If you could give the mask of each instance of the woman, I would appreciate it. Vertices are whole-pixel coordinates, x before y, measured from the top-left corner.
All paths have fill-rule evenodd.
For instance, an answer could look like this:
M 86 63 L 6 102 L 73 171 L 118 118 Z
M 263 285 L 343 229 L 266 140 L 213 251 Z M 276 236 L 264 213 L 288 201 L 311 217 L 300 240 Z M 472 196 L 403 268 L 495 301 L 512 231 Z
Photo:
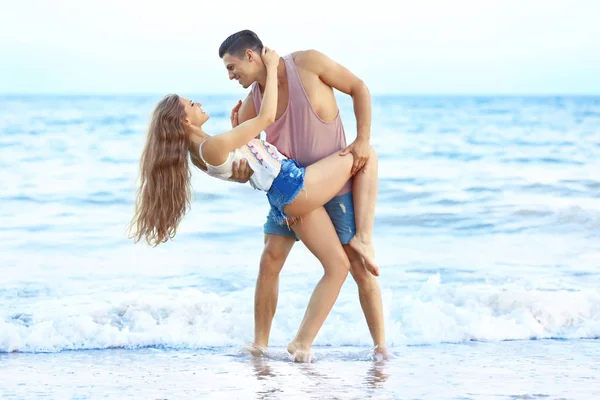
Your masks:
M 140 164 L 141 180 L 132 227 L 136 227 L 134 238 L 137 243 L 143 236 L 149 244 L 156 246 L 174 236 L 178 225 L 190 204 L 191 192 L 190 184 L 191 172 L 188 165 L 187 151 L 196 166 L 209 175 L 226 181 L 232 176 L 232 163 L 245 157 L 254 172 L 249 182 L 256 189 L 265 191 L 275 220 L 293 229 L 298 229 L 298 219 L 320 208 L 338 193 L 351 176 L 353 157 L 334 154 L 305 168 L 282 154 L 272 145 L 255 138 L 275 120 L 277 105 L 277 68 L 280 58 L 274 51 L 264 48 L 261 56 L 268 72 L 263 101 L 257 116 L 222 134 L 211 136 L 204 132 L 202 126 L 210 118 L 201 108 L 201 104 L 175 95 L 166 96 L 154 110 Z M 354 177 L 353 190 L 355 206 L 356 233 L 349 244 L 364 260 L 368 270 L 378 277 L 379 271 L 373 259 L 372 232 L 377 191 L 377 156 L 371 147 L 370 162 Z M 347 265 L 344 273 L 332 272 L 336 267 L 313 251 L 312 244 L 301 237 L 306 245 L 321 260 L 326 273 L 315 289 L 297 336 L 287 349 L 298 358 L 303 358 L 299 353 L 307 352 L 337 297 L 348 271 Z

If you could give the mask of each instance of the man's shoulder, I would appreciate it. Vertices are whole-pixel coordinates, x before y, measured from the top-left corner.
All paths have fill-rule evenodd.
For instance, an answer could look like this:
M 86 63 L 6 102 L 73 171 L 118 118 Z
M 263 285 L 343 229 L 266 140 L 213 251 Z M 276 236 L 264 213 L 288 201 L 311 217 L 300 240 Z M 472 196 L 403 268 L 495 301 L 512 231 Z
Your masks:
M 242 103 L 242 105 L 249 104 L 247 103 L 253 104 L 254 90 L 254 86 L 252 86 L 251 90 L 248 92 Z
M 298 67 L 309 69 L 314 66 L 315 62 L 319 62 L 325 55 L 321 52 L 315 49 L 308 49 L 292 52 L 291 55 L 295 65 Z

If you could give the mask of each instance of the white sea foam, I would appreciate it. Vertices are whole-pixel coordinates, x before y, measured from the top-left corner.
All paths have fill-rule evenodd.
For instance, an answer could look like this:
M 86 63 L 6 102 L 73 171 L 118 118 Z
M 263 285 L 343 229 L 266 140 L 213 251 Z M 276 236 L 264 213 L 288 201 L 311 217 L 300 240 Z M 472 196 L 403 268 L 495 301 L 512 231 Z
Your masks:
M 250 340 L 253 329 L 252 304 L 252 290 L 246 290 L 225 296 L 190 289 L 169 291 L 159 294 L 139 293 L 91 299 L 86 305 L 82 298 L 72 297 L 73 305 L 66 299 L 52 301 L 28 314 L 4 315 L 0 323 L 0 352 L 52 352 L 66 350 L 95 349 L 120 347 L 131 348 L 153 346 L 190 349 L 210 347 L 239 346 Z M 498 287 L 484 286 L 479 287 L 442 284 L 439 275 L 433 275 L 418 291 L 411 293 L 386 293 L 386 322 L 389 345 L 432 344 L 447 342 L 521 340 L 549 338 L 564 339 L 600 337 L 600 291 L 542 291 L 513 286 Z M 341 297 L 317 339 L 315 345 L 346 346 L 369 346 L 369 341 L 363 317 L 356 309 L 356 299 L 349 293 Z M 281 298 L 272 333 L 272 346 L 283 346 L 293 337 L 306 302 L 305 296 L 286 292 Z

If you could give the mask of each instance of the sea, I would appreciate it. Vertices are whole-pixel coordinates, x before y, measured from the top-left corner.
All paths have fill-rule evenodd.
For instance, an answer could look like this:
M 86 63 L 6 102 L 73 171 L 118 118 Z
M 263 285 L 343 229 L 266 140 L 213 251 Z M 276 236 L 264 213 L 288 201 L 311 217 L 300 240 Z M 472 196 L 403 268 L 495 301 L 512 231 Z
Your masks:
M 280 275 L 279 301 L 267 354 L 256 358 L 243 349 L 253 339 L 253 299 L 268 205 L 265 194 L 246 185 L 221 181 L 193 171 L 194 200 L 174 240 L 154 248 L 128 239 L 127 230 L 133 211 L 139 160 L 151 111 L 162 95 L 0 95 L 0 399 L 600 399 L 600 96 L 372 96 L 371 143 L 379 155 L 379 186 L 374 235 L 390 357 L 386 362 L 373 357 L 372 343 L 353 279 L 349 276 L 332 311 L 315 340 L 313 363 L 294 363 L 285 349 L 296 333 L 311 292 L 324 270 L 302 243 L 295 245 Z M 202 103 L 211 118 L 204 127 L 211 134 L 230 129 L 229 114 L 240 96 L 181 93 Z M 357 134 L 351 98 L 336 94 L 349 143 Z

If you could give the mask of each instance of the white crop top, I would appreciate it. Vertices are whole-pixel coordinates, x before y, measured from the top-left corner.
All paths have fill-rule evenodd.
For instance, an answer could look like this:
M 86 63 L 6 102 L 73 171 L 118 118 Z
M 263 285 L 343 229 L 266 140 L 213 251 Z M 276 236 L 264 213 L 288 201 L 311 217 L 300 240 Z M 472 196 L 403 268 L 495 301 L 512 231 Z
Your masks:
M 224 180 L 230 180 L 232 173 L 233 161 L 239 161 L 245 158 L 253 171 L 250 181 L 252 187 L 259 190 L 268 191 L 271 186 L 273 181 L 279 173 L 281 168 L 281 161 L 288 158 L 279 152 L 277 148 L 263 140 L 258 139 L 254 139 L 245 145 L 229 153 L 227 160 L 222 164 L 218 166 L 212 166 L 205 161 L 202 154 L 202 147 L 203 141 L 199 146 L 199 154 L 207 168 L 206 174 Z

